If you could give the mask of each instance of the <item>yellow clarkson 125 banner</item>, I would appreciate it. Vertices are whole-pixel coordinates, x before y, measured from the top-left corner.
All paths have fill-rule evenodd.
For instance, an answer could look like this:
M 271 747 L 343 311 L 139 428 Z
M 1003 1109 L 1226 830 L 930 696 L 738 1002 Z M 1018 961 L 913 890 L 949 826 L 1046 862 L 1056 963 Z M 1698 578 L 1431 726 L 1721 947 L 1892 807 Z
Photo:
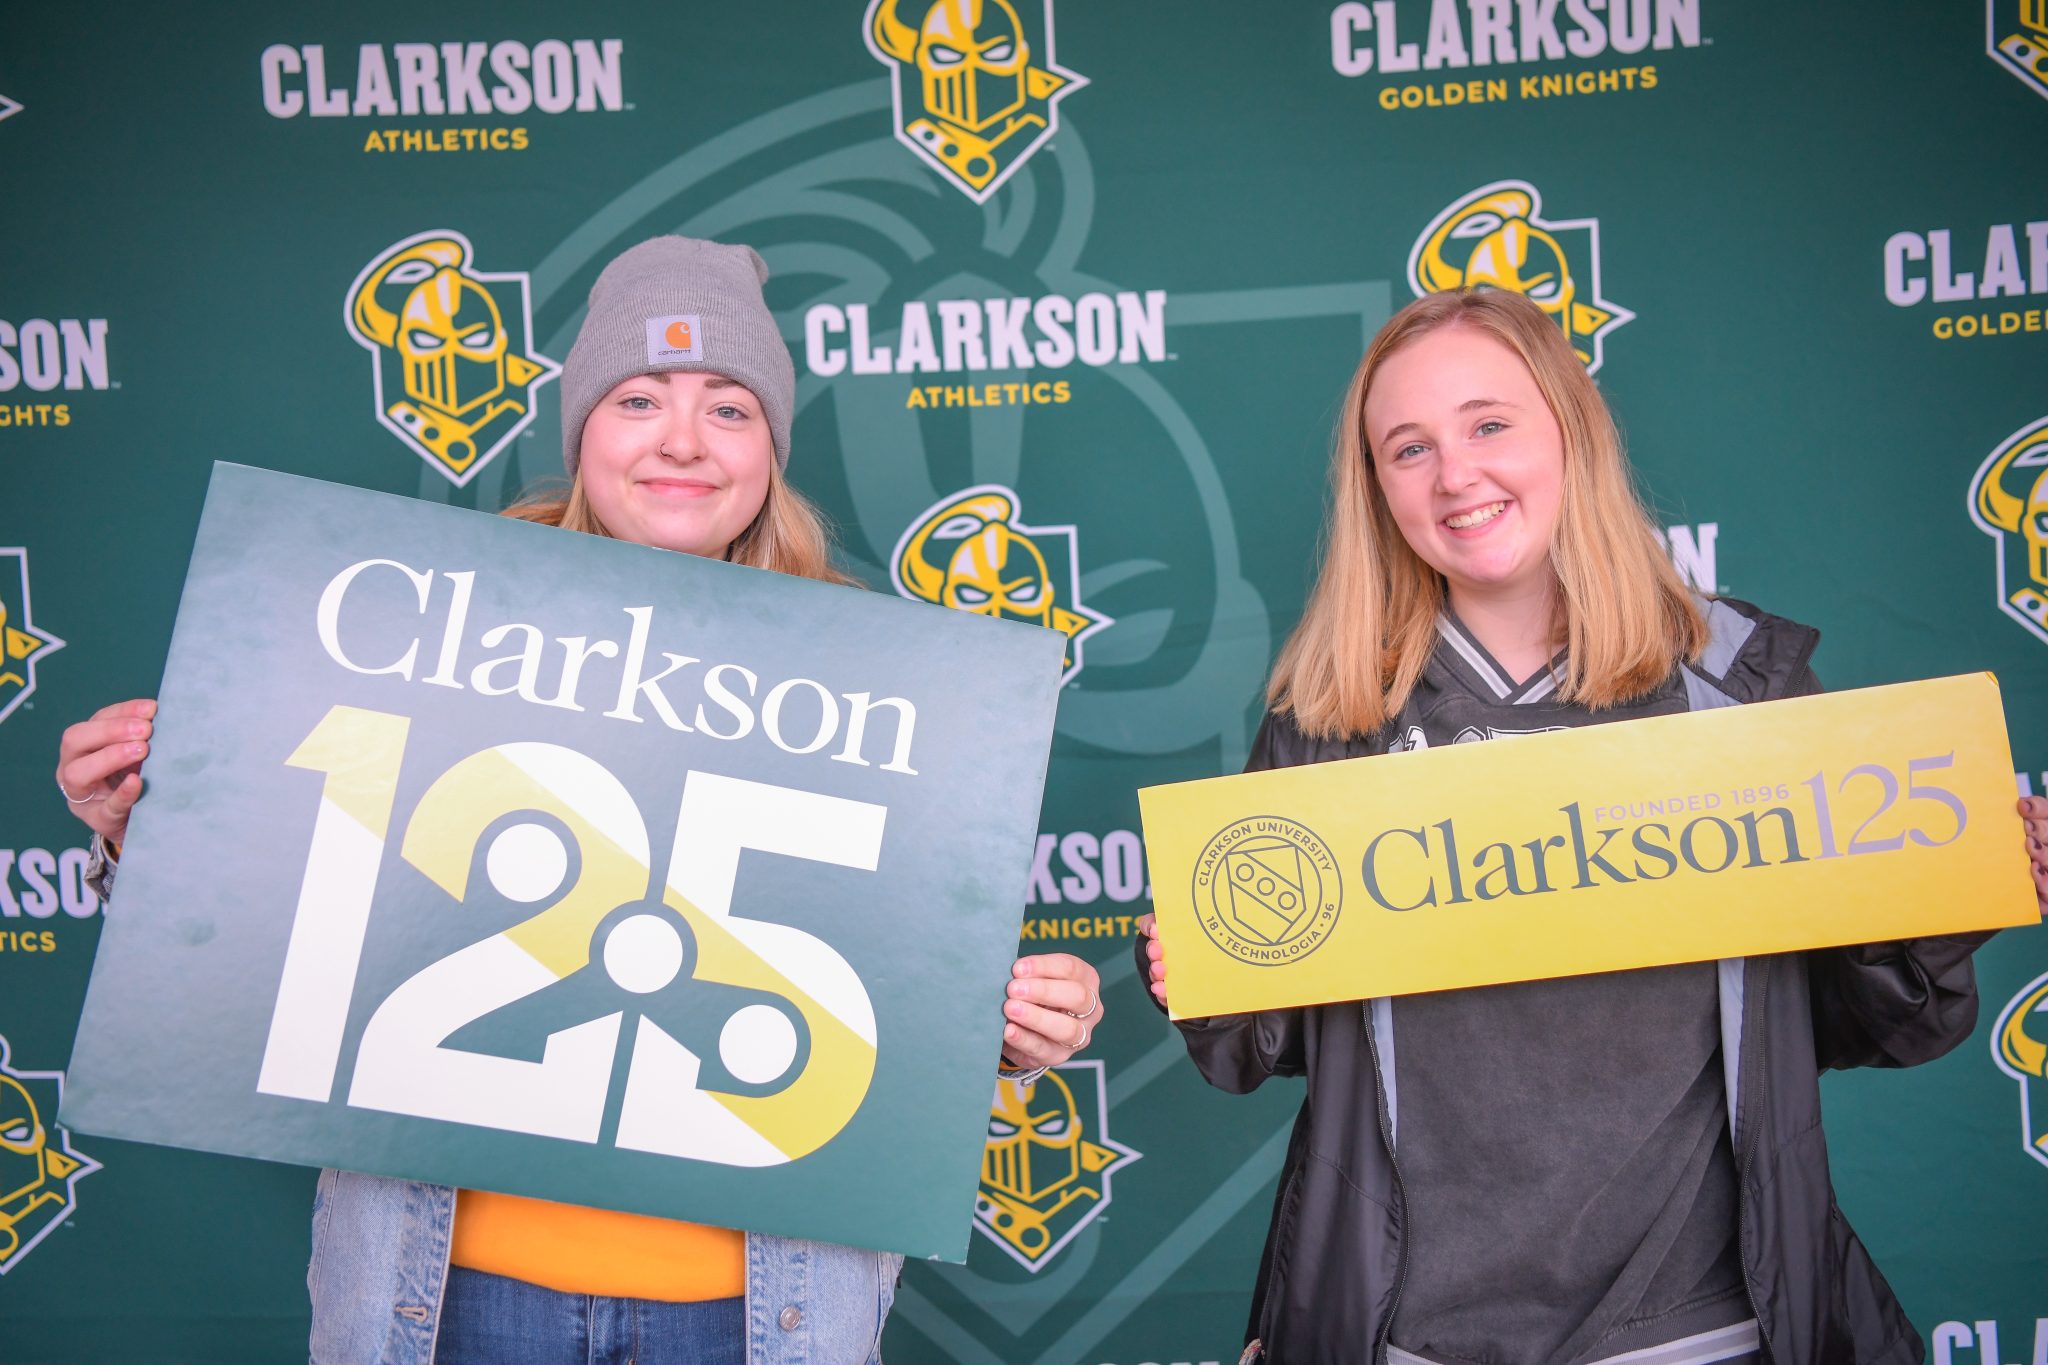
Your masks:
M 1139 795 L 1175 1019 L 2036 923 L 2038 915 L 2017 818 L 2011 757 L 1995 679 L 1970 675 L 1148 788 Z

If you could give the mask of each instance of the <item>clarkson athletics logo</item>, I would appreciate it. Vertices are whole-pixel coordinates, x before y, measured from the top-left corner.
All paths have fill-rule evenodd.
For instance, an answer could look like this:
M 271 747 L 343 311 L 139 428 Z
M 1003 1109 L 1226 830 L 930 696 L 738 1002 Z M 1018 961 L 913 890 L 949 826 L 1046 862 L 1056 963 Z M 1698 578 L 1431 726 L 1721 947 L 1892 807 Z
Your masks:
M 975 1215 L 975 1228 L 1027 1270 L 1036 1273 L 1112 1203 L 1111 1175 L 1142 1155 L 1108 1136 L 1104 1062 L 1084 1059 L 1055 1066 L 1034 1083 L 1021 1086 L 1009 1080 L 999 1080 L 990 1117 Z
M 2044 98 L 2048 98 L 2048 0 L 1987 0 L 1987 53 Z
M 976 203 L 982 203 L 1058 130 L 1058 102 L 1088 83 L 1086 78 L 1059 65 L 1054 56 L 1054 20 L 1051 0 L 1019 7 L 1002 0 L 870 0 L 863 32 L 872 55 L 891 68 L 895 136 Z
M 1487 286 L 1526 294 L 1560 325 L 1590 374 L 1602 365 L 1604 338 L 1635 317 L 1633 312 L 1603 297 L 1597 218 L 1551 220 L 1542 215 L 1541 193 L 1528 181 L 1504 180 L 1476 189 L 1455 201 L 1436 216 L 1413 244 L 1408 264 L 1409 284 L 1417 297 L 1466 286 Z
M 557 363 L 532 351 L 530 288 L 526 272 L 484 272 L 474 268 L 474 248 L 462 233 L 438 229 L 410 236 L 379 253 L 353 280 L 343 304 L 348 333 L 371 354 L 377 420 L 458 487 L 464 485 L 534 420 L 534 390 L 560 373 Z
M 54 1124 L 63 1092 L 63 1073 L 17 1070 L 10 1065 L 8 1040 L 0 1035 L 0 1277 L 14 1269 L 37 1244 L 76 1210 L 75 1183 L 102 1168 L 101 1164 L 72 1147 L 68 1130 Z
M 0 722 L 36 691 L 36 663 L 64 646 L 65 642 L 34 625 L 25 547 L 0 547 Z
M 2048 1167 L 2048 972 L 2027 983 L 2007 1003 L 1992 1030 L 1990 1048 L 1999 1068 L 2020 1083 L 2021 1148 L 2034 1160 Z
M 1061 631 L 1069 640 L 1061 685 L 1074 681 L 1083 667 L 1083 641 L 1113 623 L 1113 619 L 1086 606 L 1080 599 L 1077 529 L 1073 526 L 1032 526 L 1021 521 L 1021 500 L 1011 488 L 992 484 L 973 487 L 941 499 L 919 515 L 899 539 L 891 559 L 891 582 L 900 596 L 973 613 L 1023 621 Z
M 1973 522 L 1996 541 L 1997 592 L 2000 609 L 2048 644 L 2048 417 L 2043 417 L 2009 436 L 1981 465 L 1971 485 L 1969 507 Z
M 1236 959 L 1254 965 L 1282 965 L 1303 959 L 1323 943 L 1335 924 L 1341 907 L 1342 883 L 1334 854 L 1324 840 L 1300 823 L 1278 817 L 1258 816 L 1235 821 L 1211 839 L 1197 860 L 1194 878 L 1195 900 L 1204 930 L 1217 946 Z

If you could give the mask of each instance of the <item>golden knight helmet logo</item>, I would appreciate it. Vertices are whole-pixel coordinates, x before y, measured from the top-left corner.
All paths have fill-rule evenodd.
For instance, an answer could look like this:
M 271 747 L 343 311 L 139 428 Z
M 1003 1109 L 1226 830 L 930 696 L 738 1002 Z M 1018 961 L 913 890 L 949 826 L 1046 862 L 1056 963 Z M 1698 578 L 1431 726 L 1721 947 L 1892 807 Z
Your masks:
M 865 19 L 865 37 L 872 55 L 892 68 L 896 136 L 977 203 L 983 202 L 1057 130 L 1059 101 L 1088 83 L 1082 76 L 1059 66 L 1054 57 L 1052 0 L 1020 9 L 1009 0 L 909 0 L 871 0 Z M 1038 22 L 1027 26 L 1026 13 Z
M 2043 417 L 2009 436 L 1981 465 L 1970 487 L 1969 510 L 1974 523 L 1997 542 L 1997 591 L 2000 609 L 2048 644 L 2048 417 Z
M 2007 1004 L 1992 1029 L 1990 1047 L 2000 1069 L 2020 1083 L 2023 1148 L 2030 1157 L 2048 1167 L 2048 972 L 2022 987 Z
M 1467 286 L 1492 287 L 1525 294 L 1557 321 L 1590 373 L 1601 368 L 1603 338 L 1636 315 L 1601 296 L 1598 219 L 1548 220 L 1541 215 L 1541 196 L 1533 185 L 1520 181 L 1500 181 L 1467 194 L 1439 213 L 1418 238 L 1408 259 L 1409 284 L 1417 297 Z
M 62 1073 L 17 1071 L 8 1066 L 9 1048 L 5 1038 L 0 1036 L 0 1277 L 10 1272 L 46 1236 L 75 1211 L 75 1182 L 102 1168 L 99 1163 L 71 1148 L 68 1131 L 50 1124 L 62 1095 Z
M 2048 0 L 1987 0 L 1987 53 L 2042 97 L 2048 98 Z
M 37 627 L 33 621 L 25 547 L 0 547 L 0 722 L 33 694 L 36 686 L 36 664 L 65 645 L 64 641 Z
M 1083 640 L 1114 622 L 1080 602 L 1077 533 L 1073 526 L 1029 526 L 1021 520 L 1018 494 L 1001 485 L 980 485 L 940 499 L 919 516 L 899 539 L 891 563 L 892 584 L 901 596 L 974 613 L 1023 621 L 1061 631 L 1069 640 L 1062 685 L 1080 674 Z
M 345 312 L 349 333 L 372 354 L 378 420 L 459 487 L 464 484 L 534 419 L 532 390 L 560 372 L 555 362 L 532 352 L 529 283 L 526 273 L 486 273 L 473 268 L 473 249 L 466 236 L 450 231 L 430 231 L 405 239 L 384 250 L 359 273 L 346 295 Z
M 976 1227 L 1028 1270 L 1038 1271 L 1111 1201 L 1110 1175 L 1141 1154 L 1107 1137 L 1107 1110 L 1102 1061 L 1079 1061 L 1050 1068 L 1038 1081 L 1022 1086 L 1007 1080 L 999 1081 L 991 1112 L 976 1211 Z

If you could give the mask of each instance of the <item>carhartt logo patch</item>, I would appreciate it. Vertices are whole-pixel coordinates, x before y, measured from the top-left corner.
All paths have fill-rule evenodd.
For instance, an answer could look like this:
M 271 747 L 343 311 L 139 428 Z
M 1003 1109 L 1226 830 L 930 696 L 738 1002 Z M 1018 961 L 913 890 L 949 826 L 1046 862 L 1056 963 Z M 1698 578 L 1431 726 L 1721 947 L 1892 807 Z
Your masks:
M 702 328 L 699 314 L 649 318 L 646 323 L 647 361 L 650 365 L 702 360 Z

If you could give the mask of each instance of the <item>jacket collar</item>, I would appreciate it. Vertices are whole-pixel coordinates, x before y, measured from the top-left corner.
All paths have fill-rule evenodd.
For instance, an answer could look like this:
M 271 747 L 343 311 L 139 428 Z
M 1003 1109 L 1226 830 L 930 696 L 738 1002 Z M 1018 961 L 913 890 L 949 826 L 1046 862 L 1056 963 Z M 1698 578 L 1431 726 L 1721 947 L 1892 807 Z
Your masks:
M 1513 680 L 1508 670 L 1496 661 L 1447 606 L 1436 622 L 1440 642 L 1434 655 L 1462 685 L 1478 696 L 1515 706 L 1543 701 L 1554 695 L 1563 677 L 1565 651 L 1560 649 L 1547 666 L 1520 683 Z

